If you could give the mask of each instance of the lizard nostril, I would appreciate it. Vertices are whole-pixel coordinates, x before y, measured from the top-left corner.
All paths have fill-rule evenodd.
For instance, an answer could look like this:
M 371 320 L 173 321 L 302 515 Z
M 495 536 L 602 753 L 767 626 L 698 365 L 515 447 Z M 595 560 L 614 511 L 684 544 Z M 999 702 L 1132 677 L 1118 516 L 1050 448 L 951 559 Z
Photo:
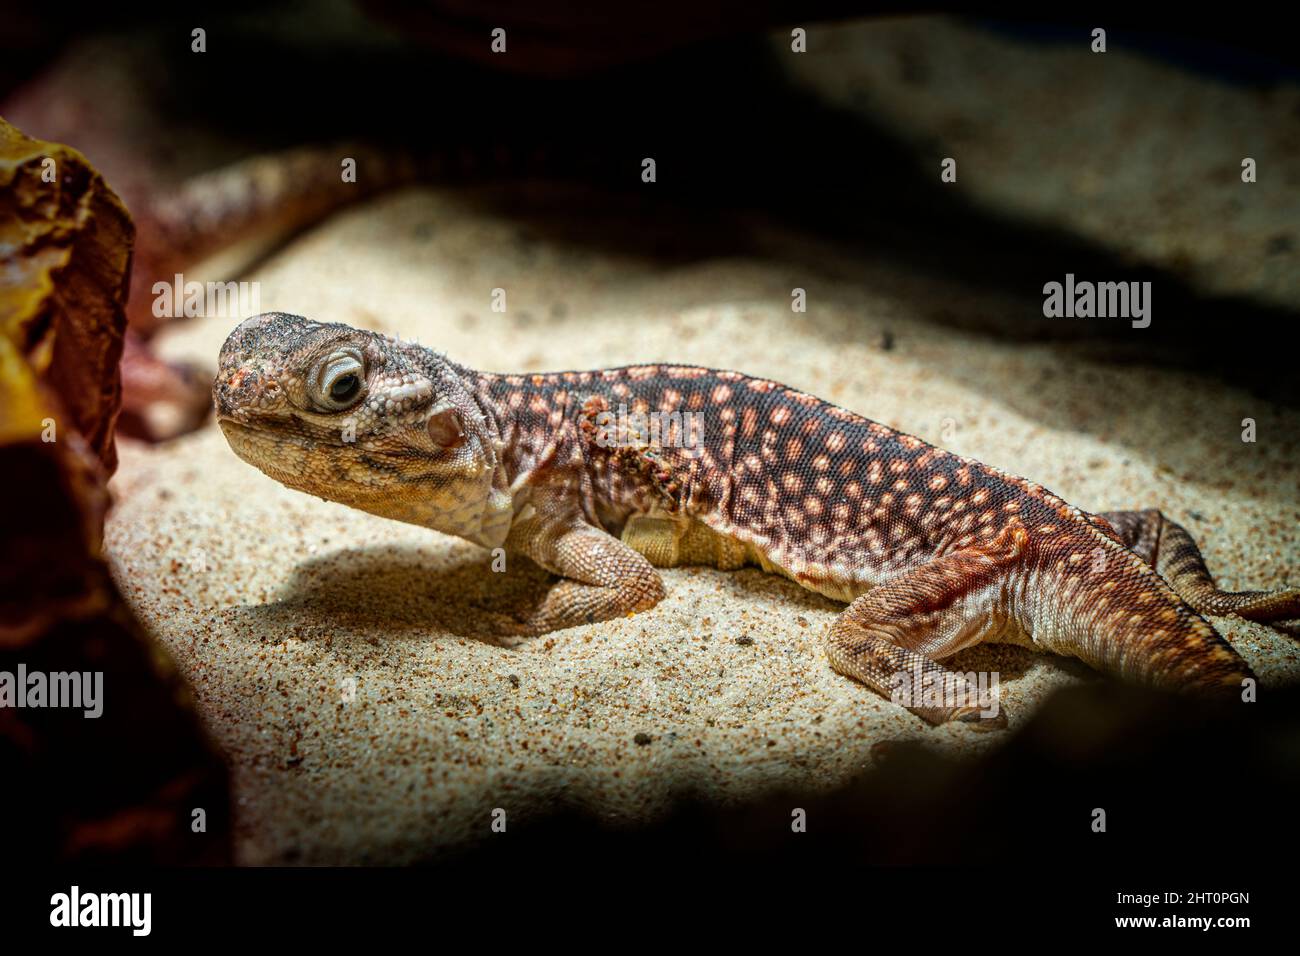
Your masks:
M 263 407 L 272 399 L 279 395 L 281 388 L 277 382 L 265 377 L 259 370 L 241 367 L 232 371 L 227 377 L 216 381 L 214 395 L 217 412 L 223 418 L 246 422 L 250 420 L 250 409 Z

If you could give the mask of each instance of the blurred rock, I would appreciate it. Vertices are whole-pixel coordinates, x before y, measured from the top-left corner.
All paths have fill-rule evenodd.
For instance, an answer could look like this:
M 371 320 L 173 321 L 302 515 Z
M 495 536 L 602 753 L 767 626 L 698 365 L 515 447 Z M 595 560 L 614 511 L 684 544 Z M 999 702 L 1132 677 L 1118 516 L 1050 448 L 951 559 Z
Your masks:
M 0 816 L 8 824 L 10 851 L 17 859 L 176 863 L 221 862 L 229 856 L 229 815 L 225 768 L 201 731 L 183 684 L 165 655 L 141 629 L 110 579 L 101 556 L 107 475 L 115 468 L 114 427 L 120 400 L 118 369 L 125 323 L 123 303 L 134 228 L 120 201 L 79 153 L 62 145 L 37 142 L 0 120 L 0 474 L 4 475 L 6 516 L 0 531 L 0 679 L 7 687 L 0 703 Z M 26 675 L 102 674 L 97 717 L 86 717 L 87 707 L 34 706 L 26 698 Z M 203 833 L 190 827 L 196 808 L 205 812 Z
M 57 431 L 78 431 L 110 474 L 117 464 L 112 434 L 120 400 L 119 365 L 125 321 L 123 310 L 134 229 L 126 209 L 80 153 L 68 147 L 30 139 L 0 119 L 0 241 L 5 267 L 0 274 L 0 327 L 20 360 L 30 368 L 42 390 L 57 392 L 60 416 L 54 420 Z M 30 415 L 37 406 L 7 407 L 5 438 L 39 434 L 44 425 Z M 6 376 L 15 373 L 6 360 Z

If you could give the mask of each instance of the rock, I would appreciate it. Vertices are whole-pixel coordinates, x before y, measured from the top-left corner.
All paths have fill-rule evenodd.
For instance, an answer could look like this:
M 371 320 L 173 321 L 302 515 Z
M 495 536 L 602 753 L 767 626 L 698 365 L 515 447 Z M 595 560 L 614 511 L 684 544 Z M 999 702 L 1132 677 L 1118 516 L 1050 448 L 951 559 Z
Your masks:
M 128 211 L 81 154 L 70 147 L 33 140 L 0 119 L 0 222 L 3 230 L 4 270 L 0 275 L 0 327 L 14 352 L 5 361 L 6 382 L 16 385 L 12 361 L 19 360 L 31 370 L 41 391 L 57 393 L 57 401 L 38 402 L 47 411 L 53 411 L 56 430 L 79 432 L 109 474 L 117 464 L 112 435 L 120 401 L 119 365 L 125 326 L 124 306 L 134 229 Z M 37 405 L 7 405 L 4 438 L 39 435 L 43 419 L 31 417 Z
M 170 863 L 223 862 L 229 857 L 230 819 L 224 766 L 199 727 L 182 681 L 165 655 L 143 631 L 111 580 L 101 555 L 107 476 L 115 468 L 114 425 L 120 399 L 118 369 L 124 326 L 123 303 L 133 230 L 127 211 L 83 156 L 64 145 L 36 142 L 0 120 L 0 320 L 0 473 L 5 474 L 6 518 L 0 528 L 0 688 L 7 692 L 0 714 L 0 818 L 11 822 L 9 852 L 19 859 Z M 96 706 L 55 706 L 34 691 L 60 674 L 86 675 Z

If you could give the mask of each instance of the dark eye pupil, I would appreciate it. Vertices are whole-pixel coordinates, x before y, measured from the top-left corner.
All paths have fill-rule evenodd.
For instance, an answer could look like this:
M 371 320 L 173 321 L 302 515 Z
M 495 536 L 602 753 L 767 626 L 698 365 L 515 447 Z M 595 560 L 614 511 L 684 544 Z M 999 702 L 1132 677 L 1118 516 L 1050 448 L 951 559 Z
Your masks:
M 351 373 L 338 377 L 330 387 L 330 397 L 337 401 L 345 401 L 355 395 L 360 385 L 359 379 L 356 374 Z

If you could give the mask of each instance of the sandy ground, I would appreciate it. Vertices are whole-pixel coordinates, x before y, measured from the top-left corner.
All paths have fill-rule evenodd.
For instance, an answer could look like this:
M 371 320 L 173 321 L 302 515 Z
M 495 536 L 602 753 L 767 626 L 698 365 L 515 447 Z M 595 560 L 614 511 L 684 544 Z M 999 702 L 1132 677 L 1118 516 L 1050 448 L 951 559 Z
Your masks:
M 124 442 L 107 538 L 113 572 L 131 603 L 192 684 L 204 720 L 234 768 L 238 859 L 247 863 L 404 863 L 489 834 L 494 808 L 512 825 L 563 800 L 583 804 L 614 822 L 650 819 L 686 790 L 735 801 L 773 787 L 832 788 L 870 765 L 879 743 L 913 737 L 954 755 L 997 746 L 998 736 L 956 727 L 932 728 L 829 669 L 821 642 L 838 606 L 760 571 L 667 570 L 668 599 L 642 616 L 558 632 L 509 651 L 475 635 L 473 602 L 509 602 L 512 589 L 540 586 L 541 574 L 521 566 L 493 576 L 485 551 L 436 533 L 387 521 L 285 489 L 236 458 L 214 425 L 158 449 Z M 570 189 L 533 186 L 461 192 L 425 188 L 394 195 L 331 219 L 255 269 L 262 306 L 411 336 L 473 366 L 499 370 L 577 368 L 666 360 L 730 367 L 777 379 L 1042 484 L 1087 510 L 1158 506 L 1192 530 L 1224 587 L 1279 586 L 1300 576 L 1300 416 L 1188 372 L 1110 365 L 1047 345 L 988 340 L 930 322 L 937 310 L 976 318 L 1010 308 L 996 296 L 865 260 L 751 223 L 698 221 L 689 214 L 594 198 Z M 1012 648 L 977 648 L 958 657 L 959 667 L 998 670 L 1013 728 L 1056 687 L 1095 676 L 1074 662 Z M 1268 683 L 1300 680 L 1300 643 L 1271 629 L 1232 618 L 1214 621 Z M 165 334 L 165 354 L 212 363 L 237 317 L 194 320 Z M 790 290 L 807 289 L 808 312 L 791 313 Z M 507 289 L 507 314 L 490 311 L 491 289 Z M 1242 443 L 1241 420 L 1255 418 L 1259 441 Z
M 1071 233 L 1124 251 L 1131 259 L 1157 263 L 1207 293 L 1247 295 L 1293 308 L 1300 298 L 1300 162 L 1300 87 L 1293 83 L 1226 82 L 1164 60 L 1133 54 L 1123 32 L 1111 31 L 1107 53 L 1092 53 L 1090 36 L 1062 31 L 1050 42 L 1031 43 L 966 22 L 934 17 L 902 17 L 813 27 L 807 39 L 816 56 L 786 56 L 784 38 L 774 38 L 774 49 L 793 78 L 824 100 L 885 128 L 909 143 L 927 173 L 941 157 L 956 157 L 963 191 L 989 209 L 1068 229 Z M 1242 161 L 1255 162 L 1256 181 L 1242 184 Z

